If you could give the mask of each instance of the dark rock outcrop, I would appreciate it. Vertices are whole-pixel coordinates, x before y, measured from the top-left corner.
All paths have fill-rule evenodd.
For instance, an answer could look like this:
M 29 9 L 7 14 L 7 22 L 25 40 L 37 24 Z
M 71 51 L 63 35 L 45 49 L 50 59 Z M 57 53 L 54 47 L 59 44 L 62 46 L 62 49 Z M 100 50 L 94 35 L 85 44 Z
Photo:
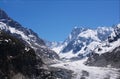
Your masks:
M 105 67 L 109 66 L 107 67 L 111 66 L 110 67 L 120 68 L 120 46 L 116 48 L 110 52 L 107 52 L 100 55 L 95 53 L 92 55 L 90 56 L 92 57 L 89 57 L 86 63 L 88 65 L 94 66 Z
M 120 38 L 120 25 L 119 24 L 114 27 L 114 32 L 112 33 L 113 34 L 109 36 L 108 39 L 109 44 L 110 43 L 116 41 Z
M 103 52 L 105 53 L 101 54 L 94 52 L 92 54 L 88 59 L 86 63 L 88 65 L 94 66 L 107 67 L 107 66 L 110 67 L 120 68 L 120 45 L 119 43 L 117 47 L 116 44 L 112 46 L 115 48 L 110 50 L 107 52 Z M 113 43 L 117 41 L 119 42 L 120 36 L 120 25 L 119 24 L 113 28 L 115 29 L 114 30 L 110 36 L 108 37 L 108 46 L 106 46 L 106 48 L 109 47 L 109 44 L 111 44 L 111 47 Z M 103 49 L 99 48 L 98 51 L 99 49 L 99 51 Z
M 53 68 L 49 68 L 48 65 L 49 64 L 53 63 L 54 59 L 59 59 L 59 57 L 55 52 L 51 50 L 47 47 L 42 39 L 38 37 L 38 35 L 31 30 L 23 27 L 17 22 L 10 18 L 4 11 L 0 9 L 0 79 L 57 79 L 58 77 L 61 79 L 71 79 L 71 71 L 65 69 Z M 15 33 L 11 32 L 10 28 L 12 28 L 16 31 L 14 32 Z M 27 40 L 22 37 L 23 35 L 28 38 Z M 21 33 L 23 34 L 20 34 Z
M 47 67 L 42 60 L 41 58 L 37 59 L 37 57 L 34 50 L 30 47 L 24 44 L 21 40 L 17 39 L 14 37 L 2 31 L 0 31 L 0 79 L 58 79 L 56 78 L 65 79 L 71 79 L 71 74 L 72 72 L 68 70 L 56 68 L 51 68 Z
M 31 76 L 36 74 L 36 67 L 37 63 L 38 63 L 36 59 L 36 55 L 34 50 L 28 46 L 26 46 L 19 40 L 7 34 L 8 33 L 1 32 L 0 35 L 0 79 L 12 79 L 13 76 L 19 73 L 23 74 L 22 75 L 30 77 Z M 42 63 L 42 59 L 39 63 L 40 66 L 42 66 L 43 62 Z

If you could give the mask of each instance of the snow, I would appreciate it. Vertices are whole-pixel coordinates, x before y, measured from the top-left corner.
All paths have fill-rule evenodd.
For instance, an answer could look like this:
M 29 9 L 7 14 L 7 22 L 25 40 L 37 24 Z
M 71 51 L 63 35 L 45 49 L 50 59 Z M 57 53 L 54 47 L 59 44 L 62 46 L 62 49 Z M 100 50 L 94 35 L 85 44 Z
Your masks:
M 61 46 L 55 47 L 51 50 L 55 51 L 58 55 L 59 54 L 63 47 L 62 44 Z
M 112 39 L 116 36 L 115 32 L 112 32 L 110 36 L 111 36 L 111 40 Z
M 73 57 L 77 57 L 77 54 L 75 54 L 74 55 L 73 50 L 70 51 L 66 53 L 59 53 L 60 58 L 65 58 L 69 59 Z
M 12 33 L 14 33 L 20 35 L 22 39 L 26 41 L 30 46 L 31 44 L 31 47 L 35 49 L 36 48 L 32 47 L 31 43 L 30 42 L 30 41 L 35 42 L 36 38 L 35 36 L 30 34 L 30 35 L 27 36 L 25 33 L 19 30 L 14 28 L 15 27 L 7 26 L 5 23 L 1 22 L 0 23 L 0 29 L 3 29 L 7 31 L 8 30 Z M 36 45 L 40 47 L 43 47 L 39 45 L 35 43 L 35 45 Z M 32 38 L 32 39 L 31 40 L 31 38 Z
M 100 41 L 97 36 L 97 32 L 93 30 L 89 29 L 85 31 L 84 31 L 77 36 L 80 37 L 91 38 L 95 40 Z
M 111 27 L 98 27 L 97 30 L 102 33 L 105 31 L 113 31 L 113 28 Z
M 8 28 L 7 25 L 5 23 L 1 22 L 0 23 L 0 29 L 2 30 L 6 30 L 7 32 Z
M 26 49 L 27 53 L 30 49 L 31 48 L 25 47 L 25 51 Z
M 9 27 L 9 29 L 11 33 L 15 33 L 21 35 L 23 39 L 28 40 L 29 39 L 23 32 L 11 27 Z
M 102 41 L 104 40 L 107 41 L 107 36 L 108 36 L 112 33 L 114 37 L 115 34 L 111 32 L 114 32 L 114 29 L 111 27 L 99 27 L 96 29 L 87 29 L 81 32 L 81 31 L 76 34 L 79 34 L 75 36 L 75 39 L 74 36 L 74 34 L 72 35 L 73 34 L 69 34 L 68 39 L 63 42 L 63 44 L 59 46 L 53 48 L 51 49 L 58 53 L 61 59 L 62 58 L 66 58 L 70 59 L 70 57 L 75 57 L 80 54 L 88 54 L 88 53 L 93 51 L 97 51 L 98 54 L 99 53 L 101 54 L 105 51 L 110 49 L 105 49 L 104 45 L 106 45 L 106 42 Z M 70 51 L 63 53 L 62 51 L 70 42 L 71 44 L 71 40 L 69 39 L 73 39 L 74 38 L 73 47 L 73 48 L 70 49 Z M 83 44 L 83 47 L 81 47 L 81 50 L 77 52 L 73 53 L 74 45 L 75 46 L 80 44 Z M 95 50 L 100 46 L 102 48 L 104 48 L 102 52 L 101 51 L 99 52 L 100 51 Z M 76 32 L 76 30 L 73 30 L 73 32 Z M 102 38 L 103 38 L 105 39 L 102 40 Z M 77 28 L 75 29 L 80 29 L 78 28 Z M 104 36 L 101 36 L 102 35 Z M 87 43 L 88 42 L 90 43 Z
M 73 38 L 72 37 L 71 33 L 69 36 L 69 39 Z
M 5 42 L 9 42 L 9 40 L 5 39 Z
M 99 44 L 102 44 L 100 42 L 94 41 L 92 42 L 88 45 L 86 47 L 85 43 L 83 43 L 84 45 L 81 50 L 76 53 L 73 53 L 73 50 L 72 50 L 68 52 L 62 53 L 61 50 L 65 47 L 63 45 L 56 47 L 55 46 L 52 50 L 56 52 L 60 57 L 60 58 L 64 58 L 69 59 L 73 57 L 76 57 L 80 54 L 85 54 L 85 55 L 89 53 L 90 52 L 92 51 L 90 50 L 95 50 L 95 48 L 97 48 Z M 81 40 L 77 40 L 78 44 L 80 41 Z M 87 49 L 85 51 L 84 49 L 87 47 Z M 76 44 L 77 44 L 77 43 L 76 42 Z
M 83 77 L 82 71 L 83 73 L 83 71 L 88 72 L 88 76 L 83 76 L 87 78 L 84 79 L 106 79 L 104 78 L 113 79 L 117 79 L 117 78 L 120 74 L 119 75 L 118 69 L 112 68 L 102 67 L 98 67 L 88 66 L 84 65 L 84 63 L 87 59 L 86 57 L 86 59 L 75 61 L 71 62 L 73 61 L 63 62 L 59 62 L 61 63 L 50 65 L 53 67 L 62 68 L 66 69 L 71 70 L 75 73 L 73 73 L 73 78 L 71 79 L 81 79 L 81 77 Z
M 120 24 L 118 24 L 117 27 L 120 28 Z
M 111 43 L 105 42 L 100 45 L 99 44 L 99 48 L 103 49 L 101 51 L 95 50 L 96 53 L 101 54 L 111 51 L 117 47 L 120 46 L 120 39 L 119 39 L 116 41 Z
M 77 29 L 79 27 L 75 26 L 74 29 Z
M 36 37 L 33 35 L 27 35 L 31 38 Z
M 10 26 L 7 26 L 5 23 L 1 22 L 0 23 L 0 29 L 3 30 L 7 31 L 8 30 L 12 33 L 14 33 L 20 35 L 21 35 L 22 39 L 23 39 L 29 44 L 30 44 L 29 39 L 30 41 L 30 37 L 35 37 L 33 35 L 29 35 L 29 37 L 26 35 L 21 31 L 19 31 L 19 30 L 14 28 Z

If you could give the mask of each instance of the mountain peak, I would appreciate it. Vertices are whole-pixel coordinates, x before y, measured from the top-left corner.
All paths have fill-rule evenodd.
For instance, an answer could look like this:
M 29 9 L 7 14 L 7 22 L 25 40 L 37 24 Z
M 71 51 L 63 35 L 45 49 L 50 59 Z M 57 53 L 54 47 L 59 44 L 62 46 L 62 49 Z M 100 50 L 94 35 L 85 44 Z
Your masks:
M 80 35 L 78 34 L 86 30 L 86 28 L 81 27 L 77 27 L 75 26 L 72 30 L 71 32 L 64 42 L 64 43 L 68 43 L 70 41 L 75 40 L 73 39 L 77 38 L 78 35 Z
M 39 37 L 37 34 L 30 29 L 28 29 L 24 27 L 16 21 L 15 21 L 8 16 L 1 8 L 0 11 L 0 30 L 4 31 L 5 32 L 10 34 L 10 35 L 15 37 L 25 43 L 25 45 L 27 45 L 34 49 L 36 53 L 36 55 L 43 59 L 44 62 L 46 63 L 50 63 L 50 62 L 47 61 L 52 59 L 51 63 L 52 62 L 53 60 L 54 59 L 59 58 L 57 54 L 53 51 L 48 48 L 45 44 L 44 40 L 40 38 Z
M 75 26 L 74 29 L 77 29 L 79 27 Z
M 107 40 L 108 36 L 113 32 L 113 28 L 111 27 L 99 27 L 95 29 L 86 28 L 85 26 L 85 28 L 81 27 L 74 27 L 70 34 L 69 35 L 66 39 L 62 44 L 63 45 L 61 45 L 57 47 L 53 48 L 53 50 L 59 49 L 60 50 L 56 52 L 61 54 L 58 54 L 62 57 L 60 58 L 65 58 L 63 57 L 67 58 L 78 57 L 76 56 L 81 57 L 83 56 L 81 55 L 85 55 L 85 56 L 89 53 L 87 52 L 91 52 L 91 50 L 93 50 L 98 46 L 96 45 L 102 44 L 100 43 L 106 40 Z
M 81 30 L 88 29 L 86 28 L 85 28 L 81 26 L 82 27 L 75 26 L 73 29 L 73 31 L 78 29 Z
M 6 11 L 3 11 L 0 7 L 0 19 L 7 19 L 8 17 L 8 15 L 4 12 Z
M 119 28 L 120 28 L 120 23 L 116 26 Z
M 110 27 L 103 26 L 101 27 L 97 27 L 97 30 L 101 30 L 99 29 L 104 30 L 109 30 L 114 28 Z

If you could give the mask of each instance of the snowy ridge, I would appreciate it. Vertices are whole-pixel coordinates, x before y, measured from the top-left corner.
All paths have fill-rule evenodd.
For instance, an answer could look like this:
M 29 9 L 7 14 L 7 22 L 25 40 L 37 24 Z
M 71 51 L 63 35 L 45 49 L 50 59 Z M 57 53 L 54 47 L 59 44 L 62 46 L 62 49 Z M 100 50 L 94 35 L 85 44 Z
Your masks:
M 120 46 L 120 39 L 118 39 L 118 40 L 112 43 L 105 42 L 101 44 L 98 45 L 98 48 L 102 49 L 100 51 L 97 49 L 93 51 L 96 53 L 101 54 L 111 51 L 117 47 Z
M 96 41 L 100 41 L 98 37 L 95 36 L 97 36 L 97 32 L 93 30 L 89 29 L 79 34 L 78 37 L 91 38 L 95 40 Z
M 30 29 L 24 27 L 19 23 L 16 21 L 15 21 L 6 14 L 5 11 L 4 12 L 1 8 L 0 11 L 0 30 L 4 31 L 4 32 L 8 33 L 13 36 L 22 41 L 24 44 L 29 46 L 35 50 L 36 54 L 38 57 L 38 58 L 42 58 L 43 61 L 47 64 L 47 63 L 51 63 L 55 61 L 53 60 L 59 59 L 59 56 L 53 51 L 48 48 L 45 44 L 44 40 L 41 39 L 35 32 Z
M 18 23 L 7 17 L 9 16 L 5 15 L 0 21 L 0 30 L 3 30 L 21 40 L 26 43 L 29 44 L 30 47 L 34 48 L 35 52 L 36 52 L 37 58 L 41 58 L 46 65 L 46 63 L 48 64 L 52 67 L 56 67 L 53 69 L 57 68 L 60 75 L 61 76 L 67 76 L 64 73 L 70 74 L 67 72 L 63 71 L 61 72 L 59 68 L 65 69 L 73 71 L 72 75 L 72 79 L 120 79 L 120 69 L 113 68 L 110 67 L 112 67 L 111 63 L 115 65 L 117 61 L 117 64 L 120 64 L 120 53 L 119 55 L 120 49 L 120 40 L 120 24 L 117 25 L 114 29 L 110 27 L 111 28 L 105 27 L 99 27 L 96 29 L 91 29 L 81 28 L 75 27 L 70 34 L 63 43 L 56 43 L 58 42 L 49 43 L 51 49 L 55 50 L 57 53 L 57 54 L 53 51 L 52 51 L 45 45 L 43 40 L 38 37 L 36 33 L 29 29 L 27 29 L 23 27 Z M 103 55 L 103 56 L 101 59 L 99 58 L 101 64 L 108 62 L 108 61 L 105 62 L 106 58 L 108 57 L 109 63 L 105 64 L 108 66 L 95 67 L 92 65 L 93 66 L 88 66 L 84 65 L 87 63 L 86 61 L 90 58 L 94 60 L 100 56 L 102 56 Z M 27 47 L 24 48 L 25 52 L 31 50 Z M 3 41 L 8 42 L 12 40 L 6 39 Z M 108 56 L 108 51 L 113 51 L 111 55 L 111 52 Z M 114 52 L 113 50 L 117 47 L 118 47 Z M 57 79 L 61 79 L 63 78 L 58 78 L 59 76 L 58 77 L 57 75 Z M 59 55 L 61 58 L 61 60 L 59 60 Z M 103 53 L 105 54 L 105 59 L 104 57 Z M 104 60 L 101 62 L 102 58 Z M 50 63 L 56 63 L 54 64 L 50 65 L 52 64 Z M 48 73 L 50 72 L 46 72 L 44 73 Z M 89 61 L 88 62 L 90 62 L 93 60 Z M 99 62 L 98 63 L 100 62 L 96 61 L 95 62 Z M 110 36 L 109 38 L 107 37 Z M 94 56 L 95 54 L 95 57 L 93 57 Z M 112 56 L 115 55 L 114 57 Z M 93 62 L 94 65 L 94 61 L 93 61 Z M 118 65 L 119 67 L 120 68 L 120 66 Z M 97 56 L 96 54 L 97 52 Z
M 91 30 L 91 29 L 83 31 L 82 33 L 81 31 L 79 35 L 78 33 L 78 36 L 72 44 L 70 44 L 74 46 L 78 44 L 79 45 L 82 41 L 83 45 L 83 48 L 82 46 L 81 50 L 76 53 L 73 53 L 73 49 L 65 53 L 61 52 L 61 50 L 63 50 L 65 46 L 67 46 L 68 45 L 63 45 L 63 48 L 62 45 L 60 47 L 54 48 L 53 49 L 53 50 L 58 51 L 61 58 L 66 58 L 62 60 L 64 61 L 59 62 L 61 63 L 51 65 L 52 67 L 63 68 L 68 69 L 73 71 L 73 75 L 72 79 L 120 79 L 120 73 L 120 69 L 116 68 L 112 68 L 111 64 L 113 63 L 117 64 L 116 63 L 116 61 L 114 62 L 115 58 L 114 60 L 115 55 L 113 58 L 113 62 L 112 60 L 108 60 L 112 62 L 106 65 L 108 66 L 100 66 L 102 67 L 93 66 L 89 66 L 85 65 L 87 60 L 88 61 L 89 61 L 89 55 L 87 58 L 87 55 L 91 53 L 91 55 L 94 53 L 97 53 L 97 56 L 101 56 L 102 54 L 106 54 L 107 57 L 107 52 L 109 53 L 111 50 L 111 52 L 115 49 L 116 49 L 115 51 L 118 53 L 120 52 L 117 52 L 118 51 L 120 50 L 119 48 L 117 49 L 116 48 L 120 46 L 120 24 L 119 24 L 114 28 L 110 28 L 102 27 L 102 30 L 100 27 L 96 30 Z M 74 58 L 80 56 L 82 56 L 81 55 L 86 57 L 79 60 L 69 60 L 70 59 L 74 57 Z M 85 42 L 89 40 L 86 40 L 86 38 L 92 39 L 92 42 L 91 39 L 89 44 L 85 44 L 87 43 Z M 106 35 L 106 39 L 101 39 L 104 38 L 105 37 L 100 35 Z M 108 56 L 108 58 L 112 59 L 111 58 L 110 53 Z M 97 59 L 101 61 L 103 59 Z M 69 39 L 71 36 L 72 35 L 69 35 Z M 104 63 L 107 63 L 105 62 L 103 60 L 103 64 Z M 67 44 L 69 44 L 69 43 L 67 40 Z M 116 54 L 116 56 L 119 55 L 119 54 Z M 98 63 L 102 63 L 102 62 L 98 62 Z M 94 59 L 93 57 L 93 61 L 94 62 Z M 102 37 L 102 38 L 98 38 L 101 37 Z M 118 63 L 119 65 L 119 60 Z M 83 39 L 84 37 L 85 39 Z M 113 53 L 112 55 L 114 55 Z M 68 60 L 66 60 L 67 58 Z M 95 64 L 93 63 L 93 65 Z M 91 57 L 93 56 L 90 56 Z
M 0 22 L 0 30 L 1 30 L 5 31 L 13 36 L 14 36 L 19 39 L 23 41 L 24 43 L 28 45 L 35 50 L 37 55 L 40 59 L 42 56 L 44 60 L 43 61 L 47 63 L 50 63 L 58 61 L 56 60 L 59 59 L 59 57 L 55 52 L 51 50 L 45 45 L 43 40 L 38 37 L 32 30 L 26 29 L 21 26 L 20 28 L 16 28 L 8 25 L 6 23 Z M 51 60 L 51 62 L 47 62 L 50 60 Z
M 111 27 L 99 27 L 95 29 L 79 28 L 77 27 L 73 29 L 71 33 L 72 34 L 69 34 L 68 38 L 64 41 L 62 45 L 55 47 L 54 47 L 51 49 L 58 53 L 61 58 L 67 58 L 69 59 L 75 57 L 81 57 L 83 54 L 84 56 L 90 53 L 87 52 L 91 52 L 93 51 L 99 46 L 106 41 L 109 35 L 113 32 L 114 32 L 114 29 Z
M 0 23 L 0 30 L 4 30 L 7 31 L 8 29 L 7 25 L 5 23 L 1 22 Z
M 115 28 L 114 26 L 114 29 L 112 33 L 111 33 L 109 37 L 111 38 L 109 38 L 105 41 L 97 45 L 98 48 L 94 50 L 94 52 L 100 54 L 112 51 L 114 48 L 115 50 L 115 48 L 120 46 L 120 39 L 118 35 L 119 35 L 120 25 L 119 23 Z M 113 40 L 114 41 L 109 41 L 109 40 Z M 98 50 L 99 49 L 101 50 Z
M 30 38 L 37 38 L 33 35 L 27 35 L 29 36 L 25 35 L 25 33 L 17 29 L 10 26 L 7 26 L 5 23 L 1 22 L 0 22 L 0 28 L 1 30 L 10 31 L 10 33 L 15 34 L 21 35 L 22 39 L 25 40 L 29 45 L 31 40 L 32 41 L 35 42 L 35 40 Z
M 47 41 L 45 40 L 46 45 L 50 48 L 59 47 L 62 45 L 62 42 L 58 42 L 54 41 L 53 42 Z

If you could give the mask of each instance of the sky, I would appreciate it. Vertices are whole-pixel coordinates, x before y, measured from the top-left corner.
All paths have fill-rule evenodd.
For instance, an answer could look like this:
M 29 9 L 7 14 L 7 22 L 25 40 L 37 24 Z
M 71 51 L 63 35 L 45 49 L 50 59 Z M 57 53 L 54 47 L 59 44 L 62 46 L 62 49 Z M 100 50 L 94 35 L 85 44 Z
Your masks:
M 25 27 L 32 29 L 35 32 L 42 38 L 49 41 L 64 41 L 70 33 L 74 27 L 82 27 L 95 28 L 99 26 L 111 26 L 120 22 L 120 0 L 0 0 L 0 8 L 1 8 L 12 18 L 21 24 Z

